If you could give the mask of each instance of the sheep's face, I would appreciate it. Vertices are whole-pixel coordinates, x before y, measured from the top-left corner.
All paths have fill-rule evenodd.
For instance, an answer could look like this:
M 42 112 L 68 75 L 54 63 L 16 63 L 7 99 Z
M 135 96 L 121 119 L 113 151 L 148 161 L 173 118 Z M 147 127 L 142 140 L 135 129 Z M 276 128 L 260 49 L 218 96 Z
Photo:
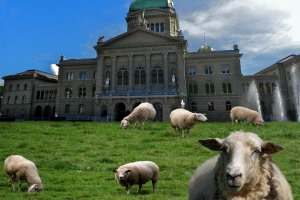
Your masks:
M 234 192 L 238 192 L 242 189 L 244 185 L 250 183 L 254 178 L 256 171 L 259 170 L 260 165 L 259 163 L 261 159 L 259 158 L 264 154 L 272 154 L 282 150 L 282 147 L 272 143 L 268 142 L 263 142 L 256 134 L 250 133 L 236 132 L 231 134 L 231 135 L 224 139 L 214 139 L 200 140 L 200 143 L 209 149 L 217 151 L 221 151 L 221 157 L 223 161 L 223 177 L 227 188 Z
M 131 124 L 126 120 L 123 119 L 121 122 L 121 127 L 125 129 Z
M 207 117 L 203 114 L 199 113 L 194 114 L 196 115 L 196 119 L 199 121 L 207 121 Z
M 124 168 L 120 168 L 114 171 L 115 172 L 115 176 L 116 178 L 119 182 L 126 181 L 129 176 L 129 175 L 131 171 L 130 169 Z

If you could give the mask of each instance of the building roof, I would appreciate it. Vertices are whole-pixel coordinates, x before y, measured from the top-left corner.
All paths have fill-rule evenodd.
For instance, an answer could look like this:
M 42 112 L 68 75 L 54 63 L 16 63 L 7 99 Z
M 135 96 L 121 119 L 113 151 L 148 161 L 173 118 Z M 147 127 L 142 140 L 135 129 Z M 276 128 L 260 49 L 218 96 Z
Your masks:
M 34 78 L 46 80 L 54 82 L 57 82 L 58 76 L 56 75 L 45 72 L 39 71 L 40 70 L 31 69 L 33 70 L 28 70 L 23 72 L 11 75 L 5 76 L 2 78 L 5 80 L 17 79 L 24 78 Z
M 129 11 L 134 11 L 141 10 L 149 8 L 173 8 L 173 4 L 172 0 L 134 0 L 131 4 L 129 8 Z

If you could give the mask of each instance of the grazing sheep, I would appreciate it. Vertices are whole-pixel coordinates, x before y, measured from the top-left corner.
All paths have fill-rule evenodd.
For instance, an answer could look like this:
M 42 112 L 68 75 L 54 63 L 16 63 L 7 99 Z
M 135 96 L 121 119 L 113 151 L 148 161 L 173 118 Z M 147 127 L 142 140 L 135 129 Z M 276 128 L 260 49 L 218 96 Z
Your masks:
M 198 167 L 190 179 L 189 188 L 189 199 L 192 200 L 206 199 L 247 200 L 254 199 L 275 200 L 292 200 L 293 198 L 290 186 L 278 167 L 272 162 L 271 155 L 281 151 L 283 148 L 271 142 L 264 142 L 255 133 L 234 132 L 224 139 L 212 138 L 204 140 L 198 140 L 202 145 L 214 151 L 221 151 L 220 154 L 208 160 Z
M 156 188 L 156 184 L 158 180 L 159 174 L 159 168 L 154 162 L 150 161 L 137 161 L 120 166 L 117 170 L 114 170 L 115 174 L 115 177 L 117 181 L 121 186 L 125 186 L 127 191 L 127 194 L 130 194 L 130 190 L 132 186 L 132 185 L 137 184 L 139 185 L 137 192 L 139 193 L 141 189 L 142 185 L 151 180 L 152 180 L 152 182 L 153 192 L 154 192 Z
M 181 108 L 173 110 L 170 114 L 170 119 L 171 125 L 174 130 L 175 134 L 176 132 L 177 127 L 179 131 L 182 130 L 182 137 L 184 137 L 184 133 L 187 128 L 187 132 L 189 135 L 189 129 L 190 129 L 194 126 L 197 121 L 206 121 L 207 119 L 207 118 L 204 114 L 198 113 L 193 113 L 187 110 Z
M 232 121 L 232 124 L 235 120 L 242 121 L 246 121 L 246 122 L 251 124 L 252 123 L 258 125 L 263 125 L 264 121 L 261 117 L 259 113 L 256 111 L 249 109 L 245 107 L 239 106 L 235 106 L 237 107 L 233 107 L 230 112 L 230 116 Z
M 124 117 L 122 121 L 121 122 L 121 127 L 126 129 L 131 123 L 138 122 L 139 126 L 143 128 L 144 124 L 145 121 L 150 120 L 148 121 L 152 121 L 154 120 L 156 115 L 156 111 L 152 104 L 145 102 L 143 103 L 142 103 L 133 110 L 128 116 Z
M 15 190 L 14 182 L 17 180 L 19 181 L 19 186 L 18 190 L 21 191 L 21 187 L 22 181 L 26 181 L 28 185 L 28 192 L 41 191 L 43 188 L 40 177 L 39 178 L 38 172 L 36 166 L 32 161 L 28 160 L 22 156 L 18 155 L 12 155 L 8 157 L 7 157 L 5 161 L 4 162 L 4 170 L 11 184 L 13 190 Z

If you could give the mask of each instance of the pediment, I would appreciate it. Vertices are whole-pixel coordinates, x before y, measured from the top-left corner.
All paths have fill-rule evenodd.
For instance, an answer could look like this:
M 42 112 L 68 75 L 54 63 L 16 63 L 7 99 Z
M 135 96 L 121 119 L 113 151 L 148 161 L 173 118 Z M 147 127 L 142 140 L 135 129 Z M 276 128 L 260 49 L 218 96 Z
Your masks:
M 99 42 L 97 46 L 101 48 L 102 47 L 119 47 L 132 46 L 143 45 L 152 44 L 150 45 L 156 44 L 178 42 L 182 41 L 183 40 L 176 37 L 167 36 L 163 34 L 150 31 L 141 29 L 136 29 L 136 30 L 129 32 L 127 32 L 111 39 L 105 42 L 100 43 Z

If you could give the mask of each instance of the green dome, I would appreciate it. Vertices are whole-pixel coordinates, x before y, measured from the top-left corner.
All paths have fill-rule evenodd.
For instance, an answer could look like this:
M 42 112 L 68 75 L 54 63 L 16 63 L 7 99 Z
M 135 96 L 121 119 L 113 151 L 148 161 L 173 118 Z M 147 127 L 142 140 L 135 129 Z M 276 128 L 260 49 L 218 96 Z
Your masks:
M 129 10 L 130 11 L 134 11 L 141 10 L 149 8 L 173 8 L 173 4 L 172 0 L 134 0 L 131 4 Z
M 213 51 L 213 48 L 206 44 L 205 45 L 201 47 L 198 51 L 199 52 L 209 52 Z

